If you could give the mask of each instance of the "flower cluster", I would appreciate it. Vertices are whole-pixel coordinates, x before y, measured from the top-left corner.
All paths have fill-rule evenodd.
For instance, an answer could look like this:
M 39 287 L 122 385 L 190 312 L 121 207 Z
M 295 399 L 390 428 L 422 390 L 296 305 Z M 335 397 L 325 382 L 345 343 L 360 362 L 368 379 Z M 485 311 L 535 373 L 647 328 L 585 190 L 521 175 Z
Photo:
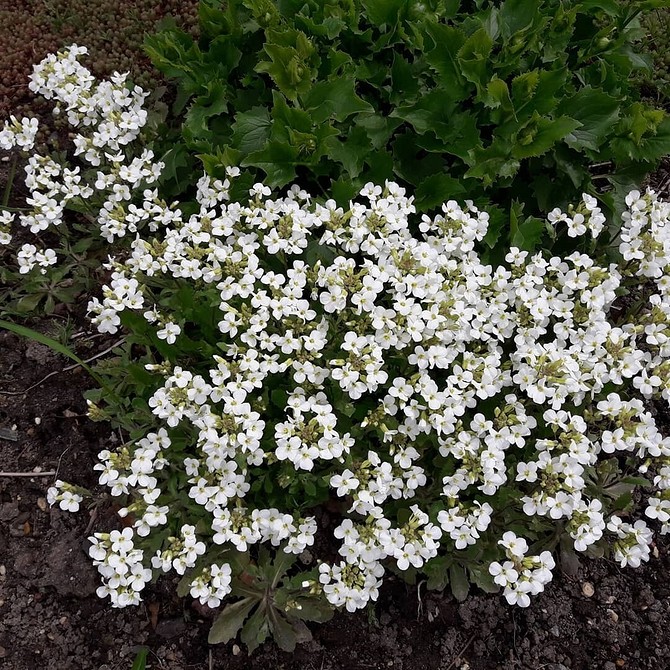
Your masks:
M 331 604 L 356 610 L 375 598 L 390 560 L 401 570 L 424 567 L 441 549 L 457 553 L 481 542 L 491 543 L 506 512 L 499 501 L 516 497 L 522 514 L 564 524 L 578 552 L 608 536 L 617 560 L 635 565 L 648 557 L 649 531 L 641 520 L 630 526 L 608 515 L 609 499 L 592 487 L 601 468 L 623 453 L 629 472 L 654 472 L 659 496 L 650 499 L 647 515 L 660 520 L 666 533 L 670 516 L 670 439 L 662 436 L 644 402 L 629 393 L 667 397 L 670 388 L 669 327 L 670 207 L 651 192 L 629 195 L 620 248 L 625 258 L 631 244 L 645 252 L 630 257 L 625 270 L 612 263 L 604 267 L 578 251 L 557 259 L 512 248 L 500 268 L 482 264 L 474 248 L 487 232 L 488 216 L 468 202 L 464 208 L 450 200 L 435 217 L 422 216 L 419 238 L 411 230 L 412 201 L 397 184 L 362 189 L 366 204 L 352 203 L 347 212 L 331 200 L 319 205 L 297 187 L 280 199 L 259 183 L 250 190 L 248 204 L 226 201 L 237 170 L 230 167 L 223 182 L 204 176 L 198 184 L 199 211 L 185 218 L 178 203 L 157 205 L 156 193 L 146 191 L 142 212 L 155 212 L 153 239 L 135 238 L 128 259 L 111 263 L 112 282 L 88 307 L 101 332 L 116 332 L 126 311 L 134 310 L 156 329 L 156 336 L 178 348 L 184 332 L 201 326 L 159 307 L 163 277 L 191 283 L 218 310 L 214 320 L 218 352 L 203 360 L 197 370 L 160 363 L 147 366 L 164 379 L 148 401 L 155 416 L 171 430 L 194 434 L 193 449 L 180 463 L 140 442 L 117 453 L 111 488 L 144 499 L 141 505 L 172 504 L 148 471 L 183 469 L 191 486 L 187 496 L 202 508 L 213 545 L 231 545 L 240 552 L 261 541 L 297 554 L 312 543 L 317 521 L 289 510 L 265 509 L 254 480 L 276 464 L 328 482 L 334 496 L 345 500 L 349 516 L 333 532 L 342 541 L 340 562 L 320 564 L 320 587 Z M 524 606 L 550 580 L 553 561 L 547 550 L 529 556 L 526 542 L 507 533 L 500 542 L 509 560 L 490 566 L 508 601 Z M 638 324 L 613 324 L 608 312 L 627 279 L 648 276 L 659 286 Z M 442 484 L 434 507 L 412 504 L 410 520 L 399 524 L 393 512 L 403 500 L 426 496 L 436 480 Z M 591 232 L 602 224 L 597 207 L 586 195 L 578 209 L 590 212 Z M 194 588 L 203 598 L 213 598 L 206 573 Z M 172 568 L 177 554 L 168 547 L 159 567 Z M 280 413 L 268 413 L 268 399 Z M 280 395 L 261 393 L 282 387 Z
M 489 571 L 496 583 L 504 588 L 503 594 L 509 604 L 515 604 L 521 607 L 527 607 L 530 603 L 530 596 L 543 592 L 545 586 L 552 578 L 552 570 L 555 566 L 555 561 L 549 551 L 544 551 L 538 556 L 527 556 L 528 550 L 528 545 L 525 539 L 518 537 L 511 531 L 507 531 L 498 543 L 503 547 L 508 560 L 501 564 L 495 561 L 490 564 Z
M 64 114 L 73 130 L 74 157 L 79 157 L 80 165 L 72 168 L 60 164 L 48 156 L 30 155 L 25 166 L 25 183 L 31 194 L 26 200 L 31 210 L 18 216 L 6 211 L 0 213 L 0 244 L 9 244 L 12 238 L 11 227 L 15 219 L 34 234 L 63 225 L 64 210 L 74 199 L 83 204 L 95 196 L 103 202 L 96 216 L 102 235 L 109 241 L 125 234 L 127 229 L 137 230 L 136 225 L 125 222 L 129 210 L 132 217 L 131 192 L 142 184 L 153 184 L 160 174 L 163 165 L 155 161 L 153 153 L 145 148 L 139 156 L 133 157 L 128 148 L 138 137 L 147 120 L 147 112 L 142 106 L 148 94 L 138 87 L 127 88 L 127 74 L 114 73 L 110 80 L 97 82 L 88 69 L 81 65 L 77 59 L 88 52 L 86 48 L 73 45 L 60 52 L 50 55 L 34 67 L 29 86 L 32 91 L 56 102 L 54 114 Z M 0 132 L 0 149 L 9 150 L 17 148 L 25 152 L 32 152 L 39 125 L 36 119 L 10 117 Z M 18 253 L 19 273 L 26 274 L 38 265 L 42 274 L 58 261 L 54 249 L 39 249 L 33 244 L 25 243 Z
M 152 571 L 144 566 L 144 550 L 134 547 L 134 538 L 132 529 L 126 528 L 122 531 L 113 531 L 109 534 L 103 533 L 96 533 L 90 540 L 89 554 L 102 577 L 103 585 L 96 590 L 99 597 L 105 597 L 109 596 L 114 607 L 125 607 L 131 605 L 136 605 L 141 602 L 140 593 L 152 577 Z
M 500 556 L 488 568 L 509 602 L 523 606 L 550 581 L 554 562 L 548 550 L 558 523 L 581 552 L 606 539 L 621 564 L 637 565 L 648 558 L 652 533 L 643 520 L 624 521 L 611 492 L 632 491 L 641 481 L 654 487 L 645 514 L 670 531 L 670 438 L 662 436 L 646 400 L 670 397 L 670 207 L 650 190 L 628 194 L 618 250 L 625 263 L 605 262 L 576 251 L 562 258 L 512 248 L 498 267 L 483 263 L 476 249 L 488 232 L 489 216 L 470 201 L 444 203 L 439 214 L 416 216 L 413 201 L 397 183 L 367 184 L 345 209 L 332 200 L 320 202 L 295 185 L 280 197 L 263 184 L 254 184 L 245 202 L 229 200 L 240 170 L 229 165 L 219 180 L 205 174 L 197 183 L 195 203 L 164 202 L 156 190 L 145 188 L 161 171 L 149 150 L 127 162 L 122 154 L 146 118 L 138 110 L 144 94 L 126 91 L 122 76 L 97 87 L 76 62 L 77 50 L 46 61 L 35 80 L 38 90 L 59 89 L 54 95 L 83 138 L 74 142 L 81 160 L 112 166 L 89 187 L 106 195 L 97 217 L 106 239 L 129 238 L 127 255 L 109 261 L 110 280 L 88 310 L 101 333 L 130 327 L 151 354 L 145 367 L 155 384 L 135 405 L 146 405 L 160 428 L 100 456 L 100 483 L 125 500 L 120 512 L 131 526 L 120 534 L 95 536 L 92 554 L 114 605 L 135 604 L 152 573 L 173 571 L 186 576 L 194 598 L 217 605 L 230 589 L 230 571 L 217 560 L 223 551 L 247 552 L 263 542 L 291 555 L 316 545 L 315 503 L 328 501 L 345 512 L 332 531 L 340 546 L 335 561 L 320 562 L 317 588 L 332 605 L 355 611 L 376 598 L 387 567 L 422 569 L 440 554 Z M 548 220 L 573 236 L 600 234 L 605 221 L 595 199 L 588 194 L 566 213 L 554 210 Z M 643 279 L 653 294 L 633 323 L 619 323 L 610 310 L 618 296 Z M 45 159 L 34 163 L 32 179 L 40 192 L 65 173 Z M 50 494 L 50 501 L 74 510 L 80 500 L 61 483 Z M 47 188 L 48 199 L 33 199 L 48 220 L 58 220 L 60 200 Z M 507 529 L 510 517 L 529 520 L 528 542 Z M 136 545 L 152 547 L 149 565 Z
M 47 490 L 47 503 L 51 506 L 57 503 L 63 511 L 77 512 L 83 499 L 82 491 L 76 487 L 61 480 L 56 480 L 54 484 Z

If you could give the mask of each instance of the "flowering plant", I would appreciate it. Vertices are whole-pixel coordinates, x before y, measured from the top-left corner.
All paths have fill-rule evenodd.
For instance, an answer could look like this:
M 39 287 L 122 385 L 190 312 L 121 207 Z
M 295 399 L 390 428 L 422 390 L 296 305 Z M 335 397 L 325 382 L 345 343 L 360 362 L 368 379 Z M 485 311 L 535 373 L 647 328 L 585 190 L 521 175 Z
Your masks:
M 90 554 L 104 581 L 98 592 L 118 608 L 139 603 L 146 583 L 169 571 L 182 576 L 182 591 L 215 608 L 231 594 L 250 598 L 249 589 L 264 592 L 249 605 L 229 605 L 213 641 L 232 637 L 256 602 L 262 605 L 249 619 L 246 639 L 260 641 L 267 632 L 296 644 L 300 607 L 316 621 L 326 617 L 313 603 L 354 611 L 377 599 L 386 570 L 427 573 L 433 586 L 447 586 L 463 598 L 471 581 L 486 589 L 502 588 L 507 602 L 524 607 L 551 580 L 555 552 L 610 552 L 620 564 L 636 566 L 649 557 L 652 534 L 645 521 L 630 519 L 633 491 L 653 487 L 644 512 L 665 534 L 670 528 L 670 438 L 662 436 L 645 400 L 670 399 L 670 207 L 650 190 L 628 194 L 618 249 L 622 262 L 606 264 L 577 251 L 562 258 L 512 248 L 498 268 L 482 263 L 478 253 L 490 219 L 470 201 L 444 203 L 439 213 L 416 215 L 413 199 L 397 183 L 367 184 L 345 210 L 330 199 L 318 202 L 296 184 L 281 197 L 257 182 L 243 199 L 230 199 L 240 169 L 228 165 L 225 179 L 199 178 L 194 202 L 166 202 L 140 182 L 156 178 L 161 170 L 148 153 L 114 210 L 113 237 L 135 234 L 126 253 L 109 260 L 110 281 L 89 304 L 92 321 L 103 333 L 127 333 L 118 376 L 103 365 L 118 393 L 89 395 L 91 418 L 112 418 L 129 432 L 126 444 L 99 454 L 99 482 L 122 501 L 125 530 L 94 534 Z M 586 193 L 577 207 L 551 213 L 547 224 L 596 239 L 604 221 L 597 201 Z M 652 289 L 640 314 L 615 314 L 616 297 L 642 280 Z M 85 492 L 59 480 L 49 491 L 48 502 L 76 512 Z M 319 567 L 279 585 L 291 555 L 309 563 L 315 552 Z M 331 537 L 318 524 L 318 509 L 325 504 L 340 511 Z M 276 570 L 262 556 L 274 547 Z M 102 208 L 101 225 L 109 227 L 108 208 Z M 88 94 L 67 102 L 76 107 Z

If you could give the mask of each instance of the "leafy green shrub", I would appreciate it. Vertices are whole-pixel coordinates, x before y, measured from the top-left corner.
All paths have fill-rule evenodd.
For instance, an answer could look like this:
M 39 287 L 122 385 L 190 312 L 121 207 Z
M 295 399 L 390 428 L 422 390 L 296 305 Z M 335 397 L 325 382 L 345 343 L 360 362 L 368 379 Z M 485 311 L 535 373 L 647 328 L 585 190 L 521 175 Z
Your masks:
M 609 188 L 615 191 L 603 198 L 607 208 L 621 207 L 624 194 L 670 149 L 670 118 L 640 101 L 629 77 L 636 68 L 647 67 L 649 62 L 633 50 L 633 39 L 639 34 L 639 11 L 663 4 L 661 0 L 628 4 L 620 1 L 507 0 L 503 2 L 442 0 L 419 2 L 407 0 L 234 0 L 225 3 L 203 0 L 200 5 L 200 40 L 171 27 L 147 40 L 147 51 L 158 68 L 179 85 L 177 111 L 185 109 L 182 145 L 173 146 L 165 159 L 171 173 L 187 175 L 194 165 L 186 150 L 195 150 L 212 176 L 222 176 L 223 165 L 240 164 L 273 188 L 295 181 L 315 194 L 328 193 L 344 206 L 366 181 L 398 180 L 415 188 L 417 206 L 421 212 L 453 197 L 469 197 L 492 213 L 490 244 L 514 217 L 509 241 L 531 249 L 544 230 L 536 217 L 542 212 Z M 595 175 L 590 167 L 597 162 L 607 173 Z

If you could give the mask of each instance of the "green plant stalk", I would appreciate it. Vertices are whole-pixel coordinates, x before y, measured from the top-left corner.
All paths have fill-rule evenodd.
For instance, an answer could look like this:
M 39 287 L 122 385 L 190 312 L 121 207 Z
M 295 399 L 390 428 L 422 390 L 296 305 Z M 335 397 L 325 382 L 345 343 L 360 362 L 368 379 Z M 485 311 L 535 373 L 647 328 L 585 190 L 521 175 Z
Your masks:
M 0 328 L 10 331 L 20 336 L 40 343 L 69 358 L 85 369 L 92 378 L 102 387 L 111 392 L 101 377 L 87 364 L 69 349 L 57 341 L 34 330 L 23 326 L 6 321 L 0 319 Z

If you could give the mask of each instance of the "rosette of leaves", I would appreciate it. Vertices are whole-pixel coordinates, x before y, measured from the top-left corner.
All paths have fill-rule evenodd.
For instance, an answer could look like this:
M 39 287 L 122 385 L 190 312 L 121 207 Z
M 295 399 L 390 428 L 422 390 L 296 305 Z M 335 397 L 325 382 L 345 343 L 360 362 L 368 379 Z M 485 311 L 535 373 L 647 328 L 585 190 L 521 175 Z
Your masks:
M 240 640 L 251 653 L 271 635 L 278 646 L 286 652 L 294 651 L 296 644 L 310 641 L 313 636 L 304 621 L 324 623 L 332 618 L 334 610 L 325 599 L 311 593 L 300 584 L 306 579 L 307 573 L 301 572 L 291 578 L 286 575 L 296 559 L 295 555 L 277 552 L 273 561 L 268 548 L 261 546 L 257 561 L 252 562 L 247 554 L 237 554 L 232 562 L 236 575 L 232 581 L 233 595 L 240 596 L 239 600 L 227 604 L 213 622 L 208 638 L 210 644 L 228 643 L 240 633 Z M 190 576 L 186 576 L 179 588 L 179 595 L 188 595 Z
M 170 137 L 166 159 L 171 189 L 176 194 L 195 166 L 194 152 L 215 177 L 225 164 L 238 164 L 256 171 L 257 179 L 277 188 L 296 181 L 312 193 L 328 193 L 345 205 L 362 184 L 392 179 L 413 186 L 418 208 L 424 211 L 451 198 L 470 197 L 491 212 L 493 222 L 487 242 L 493 247 L 502 234 L 501 244 L 533 248 L 545 232 L 538 213 L 580 198 L 582 191 L 601 195 L 610 212 L 620 209 L 622 197 L 670 150 L 670 120 L 664 112 L 640 101 L 631 79 L 632 72 L 650 67 L 650 56 L 635 52 L 636 41 L 644 34 L 639 21 L 640 12 L 668 4 L 668 0 L 628 3 L 621 0 L 514 0 L 494 1 L 423 0 L 230 0 L 201 0 L 199 41 L 171 25 L 145 42 L 155 65 L 179 85 L 175 112 L 184 114 L 180 138 Z

